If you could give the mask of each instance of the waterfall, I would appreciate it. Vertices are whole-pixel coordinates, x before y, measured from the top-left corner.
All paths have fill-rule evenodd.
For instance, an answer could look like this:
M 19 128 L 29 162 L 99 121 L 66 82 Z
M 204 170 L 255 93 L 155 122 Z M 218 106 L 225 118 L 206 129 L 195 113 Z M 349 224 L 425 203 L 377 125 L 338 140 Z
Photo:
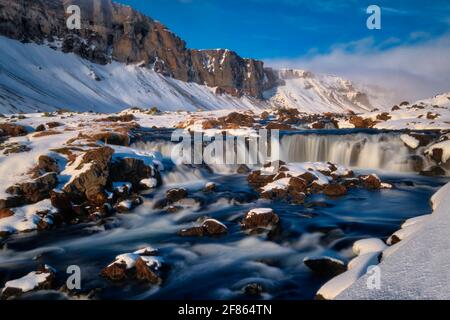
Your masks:
M 340 134 L 314 134 L 297 133 L 285 135 L 281 138 L 280 147 L 281 159 L 286 162 L 331 162 L 353 168 L 370 169 L 376 169 L 397 172 L 414 172 L 414 163 L 410 156 L 420 156 L 426 165 L 426 159 L 420 155 L 422 150 L 411 151 L 401 140 L 399 134 L 393 133 L 370 134 L 364 133 Z M 165 175 L 165 182 L 171 183 L 191 181 L 197 181 L 205 178 L 209 173 L 196 167 L 176 166 L 172 165 L 170 169 Z M 149 151 L 158 151 L 169 162 L 175 146 L 172 142 L 165 140 L 158 141 L 146 141 L 136 142 L 132 147 Z M 214 173 L 227 174 L 236 172 L 237 165 L 228 165 L 218 164 L 209 166 Z M 239 146 L 235 149 L 241 157 L 247 150 Z
M 411 152 L 401 140 L 397 134 L 385 133 L 387 134 L 370 134 L 358 133 L 356 134 L 337 135 L 302 134 L 286 135 L 281 139 L 282 161 L 291 162 L 328 161 L 349 167 L 375 169 L 379 169 L 391 171 L 400 171 L 404 172 L 413 171 L 411 162 L 408 160 L 410 156 L 416 154 Z

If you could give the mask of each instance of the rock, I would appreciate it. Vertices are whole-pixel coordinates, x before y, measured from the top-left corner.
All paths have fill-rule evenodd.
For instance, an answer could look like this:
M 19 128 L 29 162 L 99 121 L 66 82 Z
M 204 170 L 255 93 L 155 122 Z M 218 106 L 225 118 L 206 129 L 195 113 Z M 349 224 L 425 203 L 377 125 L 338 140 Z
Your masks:
M 80 166 L 89 165 L 89 168 L 73 178 L 71 182 L 65 186 L 63 190 L 69 195 L 74 202 L 82 202 L 88 198 L 100 199 L 96 193 L 103 192 L 103 189 L 107 184 L 109 176 L 109 166 L 114 150 L 108 147 L 102 147 L 100 148 L 92 149 L 84 154 Z
M 5 300 L 13 297 L 17 297 L 27 292 L 33 291 L 44 290 L 48 290 L 52 288 L 53 282 L 55 277 L 55 273 L 54 269 L 48 266 L 42 266 L 36 271 L 30 272 L 25 276 L 19 279 L 10 281 L 7 282 L 1 293 L 1 299 Z
M 60 169 L 57 161 L 51 157 L 46 155 L 41 155 L 38 160 L 38 163 L 36 167 L 32 169 L 31 174 L 32 172 L 33 178 L 36 178 L 46 173 L 52 173 L 50 172 L 59 173 Z
M 254 209 L 247 213 L 241 223 L 242 230 L 248 230 L 262 228 L 269 228 L 275 226 L 277 226 L 280 222 L 278 215 L 274 213 L 272 209 L 266 208 L 262 208 L 260 209 Z
M 183 229 L 178 232 L 178 235 L 182 237 L 203 237 L 204 235 L 204 230 L 203 226 L 198 226 L 196 227 L 192 227 L 187 229 Z
M 214 219 L 209 219 L 205 220 L 202 226 L 206 234 L 206 235 L 211 236 L 222 235 L 227 233 L 228 231 L 227 227 L 218 221 Z
M 125 263 L 114 263 L 104 268 L 101 272 L 101 276 L 109 280 L 114 281 L 121 281 L 125 279 L 126 275 L 127 267 Z
M 324 129 L 326 125 L 323 121 L 318 121 L 313 123 L 312 122 L 311 127 L 313 129 Z
M 392 111 L 402 110 L 401 109 L 400 107 L 396 105 L 397 106 L 393 106 L 391 110 Z
M 39 125 L 35 128 L 36 133 L 37 132 L 41 132 L 46 130 L 46 128 L 44 124 L 41 124 Z
M 264 290 L 261 284 L 255 283 L 251 283 L 244 286 L 245 287 L 241 290 L 245 293 L 243 294 L 253 297 L 260 297 L 264 291 Z
M 231 128 L 231 129 L 243 127 L 253 127 L 254 122 L 254 118 L 250 115 L 245 114 L 236 112 L 233 112 L 228 115 L 224 117 L 217 119 L 224 124 L 223 128 Z
M 236 95 L 247 95 L 257 98 L 263 98 L 263 92 L 272 87 L 277 81 L 273 71 L 264 67 L 263 62 L 251 59 L 246 59 L 229 50 L 192 50 L 186 47 L 186 43 L 161 23 L 143 15 L 130 7 L 122 6 L 111 1 L 102 1 L 101 6 L 89 1 L 76 2 L 80 7 L 82 28 L 74 32 L 61 26 L 67 17 L 65 2 L 61 0 L 56 0 L 49 2 L 37 2 L 33 0 L 23 0 L 22 6 L 8 6 L 9 2 L 2 0 L 4 14 L 0 33 L 13 39 L 40 43 L 53 37 L 60 39 L 63 52 L 75 54 L 94 63 L 107 64 L 113 60 L 129 64 L 138 64 L 159 73 L 182 81 L 217 87 L 218 93 L 227 92 Z M 102 80 L 96 75 L 95 80 Z
M 383 121 L 387 121 L 391 119 L 392 118 L 389 113 L 385 112 L 383 113 L 382 113 L 378 115 L 377 114 L 377 118 L 376 116 L 377 120 Z
M 239 174 L 247 174 L 251 172 L 250 168 L 247 165 L 243 164 L 238 167 L 237 172 Z
M 277 111 L 277 117 L 278 121 L 290 124 L 295 124 L 299 122 L 300 122 L 300 113 L 298 109 L 294 108 L 282 108 Z
M 173 188 L 175 189 L 171 189 L 166 192 L 166 198 L 169 202 L 170 203 L 174 203 L 187 197 L 188 195 L 188 193 L 186 189 L 182 188 Z
M 439 164 L 442 163 L 443 155 L 443 149 L 441 148 L 434 148 L 431 150 L 431 154 L 429 154 L 429 157 L 437 163 Z
M 379 177 L 373 174 L 370 175 L 362 176 L 359 177 L 363 187 L 368 189 L 373 190 L 380 189 L 381 187 L 381 181 Z
M 14 196 L 16 199 L 18 205 L 33 204 L 43 200 L 50 197 L 50 191 L 54 189 L 57 185 L 58 181 L 57 174 L 55 173 L 48 173 L 31 181 L 17 184 L 8 188 L 6 192 Z
M 109 180 L 113 182 L 119 182 L 128 181 L 132 183 L 133 189 L 138 190 L 141 188 L 141 181 L 145 179 L 155 178 L 157 183 L 156 186 L 160 186 L 162 184 L 162 180 L 159 171 L 150 166 L 146 165 L 143 160 L 139 159 L 131 158 L 121 158 L 115 160 L 111 163 L 110 168 Z
M 19 124 L 5 123 L 0 123 L 0 136 L 8 136 L 13 137 L 24 136 L 28 134 L 28 133 L 24 126 L 18 125 Z
M 58 122 L 49 122 L 46 124 L 50 130 L 51 129 L 58 127 L 63 126 L 63 124 Z
M 72 205 L 70 198 L 66 193 L 53 190 L 50 193 L 50 198 L 52 206 L 59 210 L 60 212 L 65 213 L 72 213 L 73 210 Z
M 372 128 L 376 123 L 370 119 L 365 119 L 359 116 L 358 116 L 355 115 L 350 117 L 349 122 L 355 126 L 355 128 Z
M 115 206 L 115 209 L 120 213 L 127 213 L 131 211 L 143 203 L 143 199 L 141 197 L 137 196 L 134 196 L 130 198 L 130 199 L 122 201 Z
M 388 245 L 389 243 L 391 247 L 392 246 L 401 242 L 402 240 L 396 235 L 392 235 L 388 240 Z
M 6 209 L 0 209 L 0 219 L 6 218 L 14 215 L 14 211 L 10 210 L 12 209 L 4 208 Z
M 215 191 L 216 191 L 217 186 L 215 186 L 217 185 L 211 182 L 210 182 L 208 183 L 207 183 L 203 189 L 203 192 L 206 193 L 211 193 Z
M 95 140 L 104 142 L 107 145 L 129 146 L 130 144 L 130 137 L 126 134 L 121 133 L 117 132 L 102 132 L 94 134 L 90 137 Z
M 260 118 L 261 120 L 265 120 L 269 119 L 270 115 L 267 111 L 265 111 L 260 114 Z
M 446 171 L 442 168 L 438 166 L 434 166 L 427 168 L 427 169 L 420 172 L 420 175 L 427 176 L 444 176 L 446 175 Z
M 305 258 L 303 262 L 310 269 L 314 272 L 322 276 L 330 276 L 334 277 L 347 271 L 347 267 L 343 261 L 334 258 L 326 257 L 319 257 L 317 258 Z
M 157 285 L 161 284 L 162 280 L 147 264 L 141 257 L 136 260 L 135 264 L 136 274 L 136 278 L 141 281 L 147 282 L 152 284 Z
M 347 192 L 347 188 L 343 185 L 339 184 L 329 184 L 325 186 L 323 190 L 324 194 L 331 197 L 337 197 L 346 195 L 348 191 Z
M 274 174 L 266 175 L 267 174 L 262 174 L 260 170 L 256 170 L 256 171 L 251 172 L 247 178 L 248 183 L 253 187 L 256 188 L 260 188 L 273 181 L 273 180 L 275 176 Z
M 408 101 L 404 101 L 400 103 L 400 106 L 406 106 L 410 104 Z
M 218 221 L 214 219 L 206 219 L 201 226 L 196 226 L 191 228 L 180 230 L 178 234 L 183 237 L 193 237 L 214 236 L 218 236 L 223 235 L 228 233 L 227 227 Z
M 217 128 L 221 126 L 221 122 L 215 119 L 209 119 L 204 121 L 203 120 L 202 127 L 205 131 L 206 130 Z
M 131 114 L 123 114 L 125 115 L 114 116 L 116 115 L 96 120 L 99 122 L 130 122 L 136 120 L 135 116 Z

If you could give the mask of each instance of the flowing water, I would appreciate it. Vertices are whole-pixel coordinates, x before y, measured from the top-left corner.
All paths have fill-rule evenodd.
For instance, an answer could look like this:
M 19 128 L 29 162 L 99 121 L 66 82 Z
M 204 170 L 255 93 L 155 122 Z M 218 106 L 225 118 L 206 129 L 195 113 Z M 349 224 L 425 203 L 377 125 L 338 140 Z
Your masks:
M 352 257 L 351 246 L 355 240 L 370 237 L 385 238 L 397 230 L 405 219 L 430 213 L 429 199 L 434 192 L 446 182 L 446 178 L 421 177 L 402 164 L 409 151 L 401 144 L 398 136 L 390 133 L 375 135 L 363 133 L 350 133 L 346 135 L 330 134 L 325 135 L 296 133 L 284 136 L 282 142 L 284 157 L 292 161 L 329 161 L 354 167 L 356 173 L 377 172 L 383 180 L 396 186 L 391 190 L 371 191 L 353 188 L 347 196 L 336 199 L 315 195 L 308 197 L 305 205 L 295 205 L 258 199 L 257 194 L 246 184 L 246 176 L 233 173 L 222 168 L 210 170 L 200 167 L 175 166 L 165 158 L 164 187 L 144 195 L 145 203 L 130 214 L 112 217 L 102 224 L 91 223 L 67 227 L 46 232 L 17 235 L 8 239 L 0 250 L 0 286 L 7 280 L 17 278 L 35 269 L 37 264 L 46 263 L 61 271 L 62 278 L 68 265 L 80 265 L 82 272 L 82 287 L 84 291 L 101 287 L 98 296 L 103 299 L 215 299 L 248 298 L 241 289 L 247 284 L 260 283 L 264 289 L 263 299 L 312 299 L 317 291 L 329 278 L 313 275 L 303 264 L 303 259 L 308 256 L 328 255 L 347 260 Z M 99 276 L 100 271 L 119 254 L 133 251 L 148 245 L 158 248 L 170 268 L 161 287 L 153 287 L 131 282 L 116 284 L 108 282 Z M 282 231 L 275 235 L 249 235 L 241 231 L 238 223 L 246 212 L 255 207 L 271 207 L 281 217 Z M 199 217 L 212 217 L 226 223 L 230 234 L 217 238 L 179 238 L 176 231 L 191 226 Z M 153 209 L 153 204 L 164 196 L 165 190 L 175 187 L 187 187 L 190 197 L 197 200 L 197 204 L 180 212 L 172 214 Z M 173 147 L 166 137 L 149 134 L 145 141 L 137 142 L 134 147 L 149 150 L 159 150 L 167 159 Z M 56 292 L 40 292 L 25 295 L 24 298 L 65 298 L 63 294 Z M 204 184 L 211 181 L 217 183 L 218 191 L 209 195 L 202 192 Z

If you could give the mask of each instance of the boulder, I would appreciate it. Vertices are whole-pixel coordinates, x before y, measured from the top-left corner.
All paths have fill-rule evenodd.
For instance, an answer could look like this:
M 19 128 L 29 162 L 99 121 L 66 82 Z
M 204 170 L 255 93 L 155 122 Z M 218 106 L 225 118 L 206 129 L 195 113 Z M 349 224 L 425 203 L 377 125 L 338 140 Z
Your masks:
M 254 209 L 247 213 L 241 223 L 242 230 L 247 230 L 263 228 L 268 228 L 273 227 L 279 225 L 280 221 L 279 216 L 273 212 L 273 209 L 265 208 L 261 208 L 259 209 Z
M 21 205 L 29 204 L 33 204 L 43 200 L 50 197 L 50 191 L 56 187 L 58 182 L 58 178 L 56 173 L 48 173 L 31 181 L 17 184 L 8 188 L 7 188 L 6 192 L 12 195 L 16 200 L 16 204 Z
M 178 234 L 183 237 L 193 237 L 214 236 L 218 236 L 223 235 L 228 233 L 228 229 L 225 225 L 214 219 L 206 219 L 201 226 L 197 226 L 186 229 L 180 230 Z
M 148 282 L 148 283 L 156 285 L 161 284 L 162 280 L 147 264 L 140 256 L 135 262 L 136 275 L 136 279 L 140 281 Z
M 347 267 L 343 261 L 334 258 L 326 257 L 318 257 L 316 258 L 305 258 L 303 262 L 308 268 L 319 275 L 324 276 L 329 276 L 334 277 L 347 271 Z
M 224 117 L 217 119 L 224 124 L 224 128 L 230 127 L 228 128 L 241 127 L 253 127 L 253 125 L 255 121 L 253 117 L 253 116 L 241 113 L 235 112 L 233 112 L 228 115 Z
M 166 199 L 167 199 L 169 203 L 174 203 L 181 200 L 186 198 L 188 195 L 188 193 L 186 189 L 182 188 L 173 188 L 175 189 L 171 189 L 166 192 Z
M 103 193 L 103 188 L 107 185 L 109 176 L 109 166 L 114 150 L 108 147 L 102 147 L 100 148 L 92 149 L 84 154 L 80 165 L 80 169 L 89 164 L 89 168 L 81 173 L 77 176 L 72 178 L 71 182 L 64 187 L 64 192 L 67 193 L 74 202 L 82 202 L 87 199 L 101 199 L 102 197 L 98 196 L 99 193 Z
M 368 189 L 373 190 L 380 189 L 382 184 L 380 178 L 377 176 L 373 174 L 370 175 L 362 176 L 359 177 L 359 178 L 363 187 Z
M 132 183 L 133 189 L 138 190 L 141 188 L 141 181 L 145 179 L 155 178 L 157 182 L 157 186 L 161 185 L 162 181 L 160 176 L 159 171 L 150 166 L 146 165 L 144 161 L 140 159 L 132 158 L 121 158 L 115 160 L 111 163 L 110 168 L 109 180 L 113 182 L 119 182 L 128 181 Z
M 25 127 L 17 124 L 7 123 L 0 123 L 0 136 L 12 136 L 10 137 L 24 136 L 28 134 L 28 133 Z
M 101 272 L 101 276 L 109 280 L 114 281 L 121 281 L 125 279 L 127 275 L 127 265 L 124 263 L 114 263 L 104 268 Z

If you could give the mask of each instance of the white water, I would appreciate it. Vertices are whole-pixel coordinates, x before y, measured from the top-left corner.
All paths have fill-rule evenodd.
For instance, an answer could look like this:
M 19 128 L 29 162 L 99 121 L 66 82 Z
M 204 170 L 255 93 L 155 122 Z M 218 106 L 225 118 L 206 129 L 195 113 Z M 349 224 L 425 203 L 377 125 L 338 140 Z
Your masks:
M 280 158 L 286 162 L 329 162 L 354 168 L 384 170 L 395 172 L 413 172 L 412 163 L 407 161 L 409 156 L 420 153 L 419 151 L 412 153 L 396 134 L 371 134 L 357 133 L 358 134 L 336 135 L 298 134 L 282 136 Z M 205 174 L 199 170 L 194 170 L 182 166 L 178 166 L 164 177 L 167 183 L 177 183 L 202 179 Z M 170 159 L 175 145 L 165 141 L 156 141 L 154 142 L 138 142 L 134 144 L 135 148 L 160 152 L 164 158 Z M 236 171 L 236 165 L 209 165 L 215 173 L 228 174 Z M 241 155 L 246 151 L 241 148 L 237 148 L 237 152 Z
M 400 139 L 398 135 L 392 134 L 380 134 L 372 135 L 358 133 L 360 134 L 336 135 L 294 135 L 284 136 L 281 141 L 282 159 L 287 162 L 328 161 L 349 167 L 386 170 L 407 172 L 412 170 L 411 164 L 406 161 L 411 152 Z

